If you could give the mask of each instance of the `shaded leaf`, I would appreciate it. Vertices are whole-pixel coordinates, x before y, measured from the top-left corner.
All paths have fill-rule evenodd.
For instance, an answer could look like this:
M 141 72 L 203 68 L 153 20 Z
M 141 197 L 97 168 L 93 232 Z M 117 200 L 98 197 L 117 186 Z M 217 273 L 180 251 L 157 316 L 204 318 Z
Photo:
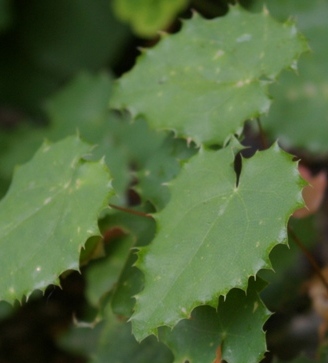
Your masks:
M 257 293 L 262 284 L 260 281 L 251 281 L 246 294 L 242 290 L 234 289 L 229 292 L 225 301 L 221 300 L 217 311 L 213 308 L 206 306 L 198 307 L 193 311 L 190 319 L 181 321 L 172 331 L 168 328 L 161 328 L 159 331 L 160 340 L 166 343 L 171 349 L 175 357 L 175 363 L 184 363 L 187 359 L 189 363 L 212 363 L 215 359 L 217 348 L 221 346 L 221 355 L 228 363 L 251 362 L 259 362 L 265 353 L 266 349 L 265 335 L 263 331 L 263 326 L 269 315 L 267 310 L 261 301 Z
M 263 126 L 273 139 L 279 138 L 281 144 L 285 147 L 304 148 L 313 153 L 328 154 L 328 122 L 327 118 L 328 110 L 328 72 L 327 68 L 328 54 L 326 43 L 328 32 L 327 18 L 328 14 L 328 2 L 319 0 L 302 2 L 295 0 L 286 1 L 280 0 L 271 0 L 266 3 L 273 15 L 278 16 L 281 20 L 294 16 L 297 20 L 297 26 L 307 38 L 312 52 L 304 55 L 298 63 L 298 75 L 288 72 L 282 74 L 277 84 L 272 86 L 270 90 L 275 100 L 268 116 L 263 119 Z M 255 1 L 259 7 L 263 7 L 263 1 Z
M 112 290 L 120 275 L 126 262 L 133 240 L 134 239 L 130 236 L 125 235 L 116 241 L 111 241 L 108 249 L 107 247 L 107 254 L 104 258 L 98 259 L 91 264 L 87 269 L 85 274 L 87 286 L 86 291 L 86 296 L 88 300 L 92 305 L 97 306 L 102 296 Z
M 134 266 L 137 258 L 135 250 L 131 250 L 128 258 L 112 296 L 111 299 L 112 308 L 115 314 L 129 318 L 132 314 L 135 302 L 134 295 L 138 293 L 143 285 L 143 277 L 141 271 Z M 134 247 L 148 245 L 154 237 L 155 231 L 155 221 L 151 218 L 146 218 L 134 215 L 129 215 L 126 213 L 115 213 L 108 216 L 109 222 L 114 226 L 118 226 L 132 235 L 135 239 Z M 144 213 L 148 211 L 143 208 Z
M 137 190 L 140 194 L 142 199 L 150 201 L 155 207 L 157 211 L 163 208 L 169 200 L 169 191 L 166 184 L 176 177 L 181 168 L 181 164 L 195 154 L 197 149 L 186 143 L 185 140 L 173 138 L 172 135 L 168 135 L 163 141 L 159 148 L 151 153 L 145 161 L 143 169 L 138 171 L 137 176 L 139 181 L 136 187 Z
M 275 145 L 268 150 L 257 154 L 250 159 L 244 160 L 238 187 L 236 184 L 236 177 L 233 167 L 234 155 L 231 146 L 216 152 L 202 150 L 187 163 L 171 186 L 171 198 L 166 208 L 155 216 L 158 226 L 157 235 L 150 246 L 140 250 L 137 265 L 145 275 L 145 289 L 136 297 L 137 301 L 135 312 L 132 319 L 134 333 L 139 341 L 150 334 L 156 334 L 159 326 L 173 327 L 179 320 L 189 317 L 193 307 L 206 304 L 216 307 L 218 296 L 227 294 L 235 286 L 246 290 L 248 278 L 255 275 L 260 269 L 270 267 L 269 252 L 277 244 L 286 242 L 286 223 L 293 210 L 302 205 L 301 194 L 302 182 L 297 171 L 297 165 L 291 161 L 292 157 Z
M 43 289 L 53 283 L 57 283 L 58 275 L 68 269 L 78 269 L 79 253 L 88 237 L 99 234 L 97 222 L 98 215 L 108 201 L 109 195 L 114 193 L 109 183 L 110 176 L 103 162 L 87 162 L 82 159 L 90 150 L 90 146 L 82 142 L 76 137 L 71 137 L 54 144 L 45 143 L 34 156 L 32 160 L 16 170 L 10 189 L 0 204 L 0 258 L 3 275 L 7 277 L 0 280 L 0 298 L 12 302 L 16 299 L 22 300 L 23 295 L 29 296 L 34 289 Z
M 108 111 L 107 103 L 112 91 L 112 80 L 109 74 L 103 72 L 98 74 L 80 73 L 62 89 L 47 100 L 45 109 L 50 120 L 50 133 L 52 139 L 58 139 L 70 134 L 74 133 L 78 130 L 83 137 L 87 138 L 89 142 L 97 143 L 107 121 Z
M 174 130 L 178 135 L 192 139 L 197 143 L 222 144 L 231 133 L 236 133 L 245 120 L 262 114 L 268 110 L 270 102 L 267 93 L 267 84 L 274 79 L 282 69 L 291 66 L 301 52 L 306 49 L 305 41 L 298 34 L 292 23 L 278 24 L 265 11 L 261 14 L 250 14 L 237 5 L 224 17 L 207 21 L 196 14 L 191 20 L 185 21 L 182 29 L 178 34 L 166 37 L 153 49 L 146 50 L 133 70 L 119 79 L 110 103 L 113 108 L 127 108 L 133 116 L 142 114 L 153 128 Z
M 270 260 L 272 264 L 273 270 L 261 270 L 258 275 L 268 283 L 261 296 L 266 306 L 273 311 L 294 311 L 298 303 L 302 290 L 304 293 L 304 282 L 308 277 L 308 270 L 304 268 L 304 261 L 305 257 L 303 253 L 290 235 L 288 235 L 288 246 L 284 245 L 278 245 L 270 252 Z M 318 240 L 318 232 L 316 226 L 317 220 L 312 216 L 300 220 L 291 218 L 289 224 L 295 235 L 301 238 L 303 244 L 310 252 Z
M 86 73 L 82 73 L 78 75 L 62 89 L 47 100 L 45 108 L 49 118 L 49 125 L 42 127 L 36 127 L 31 124 L 21 126 L 14 130 L 1 133 L 1 142 L 2 148 L 0 156 L 0 171 L 2 176 L 7 179 L 11 178 L 13 169 L 16 165 L 24 163 L 29 160 L 40 146 L 45 138 L 53 141 L 57 141 L 69 135 L 78 133 L 87 141 L 94 144 L 98 144 L 101 140 L 101 136 L 106 134 L 107 118 L 108 114 L 107 105 L 111 91 L 112 85 L 111 79 L 108 74 L 104 73 L 93 75 Z
M 172 362 L 172 354 L 163 344 L 158 342 L 153 336 L 144 341 L 140 344 L 136 341 L 131 332 L 131 324 L 119 320 L 112 314 L 110 306 L 107 305 L 105 319 L 103 323 L 103 328 L 100 334 L 97 346 L 91 360 L 92 363 L 115 363 L 119 362 L 126 363 L 132 362 L 137 363 L 168 363 Z

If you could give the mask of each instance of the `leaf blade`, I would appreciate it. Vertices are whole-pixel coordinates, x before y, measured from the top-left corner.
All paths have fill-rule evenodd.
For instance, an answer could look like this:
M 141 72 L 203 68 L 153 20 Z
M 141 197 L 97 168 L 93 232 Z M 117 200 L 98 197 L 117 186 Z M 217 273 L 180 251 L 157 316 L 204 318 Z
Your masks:
M 71 137 L 54 144 L 45 143 L 30 161 L 16 170 L 12 184 L 7 194 L 0 203 L 0 233 L 1 247 L 0 258 L 4 275 L 8 277 L 0 282 L 0 298 L 12 302 L 16 299 L 22 299 L 23 295 L 29 296 L 34 289 L 43 289 L 52 283 L 57 283 L 58 275 L 68 269 L 78 269 L 79 251 L 89 236 L 99 234 L 97 219 L 99 212 L 104 208 L 108 198 L 113 192 L 109 184 L 110 178 L 107 170 L 102 162 L 87 162 L 82 159 L 84 155 L 90 151 L 90 146 L 82 142 L 76 137 Z M 22 245 L 22 235 L 25 243 Z
M 216 308 L 219 295 L 225 296 L 233 287 L 246 289 L 248 278 L 255 275 L 262 268 L 270 268 L 269 253 L 274 245 L 286 242 L 286 227 L 287 221 L 292 212 L 302 204 L 300 191 L 302 184 L 298 174 L 296 165 L 291 160 L 291 156 L 282 151 L 276 145 L 268 150 L 257 154 L 252 159 L 244 161 L 239 185 L 237 187 L 233 167 L 234 154 L 230 148 L 223 149 L 217 152 L 203 150 L 188 163 L 173 184 L 171 199 L 166 208 L 155 216 L 158 226 L 158 232 L 152 244 L 139 252 L 137 265 L 145 274 L 145 289 L 138 295 L 135 312 L 132 318 L 133 330 L 138 340 L 150 334 L 156 334 L 159 326 L 167 326 L 172 327 L 183 318 L 188 318 L 194 306 L 207 304 Z M 280 170 L 278 178 L 276 170 Z M 273 170 L 267 165 L 273 165 Z
M 134 69 L 119 79 L 110 103 L 113 108 L 127 108 L 135 116 L 141 114 L 146 117 L 152 127 L 173 130 L 180 136 L 193 139 L 197 144 L 222 144 L 230 134 L 236 133 L 246 119 L 257 117 L 267 111 L 270 103 L 267 93 L 267 82 L 274 80 L 282 69 L 289 67 L 306 48 L 305 42 L 291 23 L 279 24 L 269 17 L 266 11 L 261 14 L 250 14 L 237 5 L 224 17 L 211 20 L 206 20 L 197 15 L 185 22 L 181 31 L 173 36 L 167 36 L 153 49 L 145 50 Z

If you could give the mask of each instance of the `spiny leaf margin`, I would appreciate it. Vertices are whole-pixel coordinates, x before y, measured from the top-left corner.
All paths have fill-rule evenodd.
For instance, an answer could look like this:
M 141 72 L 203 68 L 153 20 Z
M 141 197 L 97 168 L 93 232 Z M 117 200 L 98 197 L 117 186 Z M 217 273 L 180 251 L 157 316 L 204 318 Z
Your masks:
M 139 341 L 151 334 L 157 335 L 157 328 L 161 326 L 174 327 L 182 318 L 189 318 L 192 310 L 199 305 L 217 306 L 219 296 L 225 296 L 233 288 L 240 288 L 246 290 L 249 277 L 255 276 L 260 269 L 271 268 L 269 253 L 276 244 L 287 242 L 286 227 L 289 218 L 293 211 L 303 206 L 301 192 L 304 182 L 299 176 L 296 163 L 292 161 L 292 157 L 274 144 L 270 149 L 257 153 L 250 159 L 244 159 L 238 187 L 233 166 L 234 154 L 232 146 L 215 152 L 203 149 L 186 164 L 176 180 L 171 183 L 171 199 L 166 208 L 154 216 L 157 223 L 157 234 L 152 244 L 139 251 L 136 266 L 145 274 L 145 288 L 136 298 L 135 311 L 131 318 L 135 336 Z
M 118 109 L 127 108 L 133 116 L 143 115 L 153 128 L 173 130 L 178 135 L 194 141 L 198 144 L 223 144 L 229 135 L 238 132 L 245 120 L 256 117 L 268 111 L 270 103 L 267 93 L 267 87 L 283 69 L 294 66 L 298 56 L 308 48 L 302 36 L 297 33 L 295 26 L 291 21 L 281 24 L 271 18 L 266 10 L 259 14 L 251 14 L 239 6 L 233 6 L 226 16 L 210 20 L 204 19 L 196 13 L 192 19 L 185 21 L 181 31 L 171 36 L 166 36 L 152 49 L 144 50 L 134 69 L 121 77 L 114 86 L 114 93 L 110 101 L 110 107 Z
M 97 222 L 100 211 L 104 209 L 110 196 L 114 193 L 111 184 L 110 174 L 103 161 L 95 162 L 87 162 L 84 158 L 91 150 L 91 146 L 83 142 L 76 136 L 72 136 L 53 144 L 45 142 L 30 161 L 15 170 L 12 183 L 6 195 L 0 202 L 0 259 L 3 275 L 7 277 L 0 280 L 0 300 L 5 300 L 12 303 L 16 299 L 22 301 L 25 294 L 26 298 L 36 289 L 43 290 L 50 284 L 58 284 L 58 276 L 63 272 L 69 269 L 78 270 L 79 256 L 81 248 L 89 237 L 100 234 Z
M 232 289 L 228 294 L 225 300 L 221 297 L 218 309 L 214 309 L 208 306 L 202 306 L 195 308 L 192 312 L 191 318 L 182 320 L 172 329 L 165 327 L 159 328 L 159 339 L 165 343 L 172 351 L 175 358 L 174 363 L 179 363 L 187 361 L 190 363 L 213 363 L 218 348 L 224 360 L 230 363 L 249 362 L 258 362 L 263 358 L 266 351 L 266 341 L 263 329 L 264 324 L 271 315 L 261 300 L 259 294 L 266 284 L 259 277 L 255 281 L 251 278 L 246 293 L 239 289 Z

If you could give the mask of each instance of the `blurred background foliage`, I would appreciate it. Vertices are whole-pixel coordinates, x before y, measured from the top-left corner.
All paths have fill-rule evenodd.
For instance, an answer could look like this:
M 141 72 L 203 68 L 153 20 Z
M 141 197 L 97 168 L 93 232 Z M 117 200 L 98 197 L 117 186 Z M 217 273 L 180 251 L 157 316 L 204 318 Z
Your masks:
M 140 204 L 140 195 L 144 195 L 156 208 L 162 208 L 167 198 L 166 190 L 152 192 L 149 186 L 150 181 L 142 172 L 143 167 L 154 170 L 155 179 L 152 184 L 175 177 L 179 169 L 178 162 L 167 168 L 158 168 L 161 158 L 179 160 L 188 158 L 193 152 L 185 148 L 180 141 L 150 130 L 142 119 L 137 121 L 132 128 L 117 120 L 123 116 L 109 112 L 108 105 L 113 80 L 133 67 L 140 48 L 153 46 L 159 39 L 158 31 L 175 32 L 181 28 L 180 18 L 189 18 L 194 10 L 209 18 L 224 15 L 235 1 L 215 0 L 0 0 L 0 195 L 4 194 L 9 184 L 14 166 L 28 160 L 46 137 L 53 142 L 79 129 L 81 136 L 89 142 L 99 144 L 98 156 L 109 154 L 115 149 L 117 159 L 107 162 L 117 182 L 118 200 L 128 198 L 131 205 Z M 268 6 L 273 15 L 282 20 L 294 15 L 300 28 L 308 38 L 313 52 L 300 61 L 299 78 L 287 71 L 272 91 L 276 101 L 268 117 L 262 121 L 270 139 L 280 138 L 286 149 L 301 157 L 314 173 L 323 170 L 327 173 L 328 127 L 326 107 L 328 76 L 326 53 L 328 2 L 324 0 L 301 2 L 297 0 L 270 0 Z M 62 278 L 62 289 L 50 286 L 44 295 L 36 291 L 27 304 L 11 307 L 5 302 L 0 303 L 0 362 L 86 362 L 93 351 L 102 328 L 100 324 L 92 333 L 71 329 L 73 318 L 94 319 L 98 298 L 109 286 L 95 286 L 95 291 L 90 290 L 87 280 L 97 279 L 97 268 L 90 265 L 90 271 L 85 274 L 72 273 Z M 312 355 L 317 346 L 316 331 L 318 322 L 310 310 L 310 302 L 304 293 L 303 284 L 311 274 L 311 268 L 299 249 L 292 245 L 287 255 L 285 246 L 272 251 L 273 265 L 277 273 L 263 273 L 263 278 L 270 282 L 270 288 L 264 290 L 263 298 L 268 307 L 278 313 L 267 324 L 269 348 L 282 359 L 294 358 L 302 349 Z M 318 215 L 293 224 L 294 230 L 302 236 L 308 249 L 312 250 L 320 266 L 328 263 L 327 200 Z M 259 0 L 244 0 L 239 2 L 251 11 L 258 11 L 264 4 Z M 94 252 L 94 241 L 88 241 L 86 252 L 80 259 L 83 265 Z M 255 147 L 257 139 L 252 128 L 245 130 L 246 142 Z M 121 233 L 107 237 L 115 242 L 123 238 L 128 247 L 131 241 Z M 100 358 L 105 362 L 109 347 L 99 345 Z M 106 327 L 106 339 L 118 338 L 110 327 Z M 170 353 L 163 349 L 160 360 L 171 361 Z M 265 362 L 280 361 L 271 354 Z M 135 179 L 139 179 L 139 185 L 129 190 Z M 133 362 L 134 352 L 126 358 Z M 308 357 L 294 362 L 308 362 Z M 121 334 L 130 336 L 122 327 Z M 302 330 L 294 327 L 303 323 Z M 58 342 L 66 331 L 67 336 Z

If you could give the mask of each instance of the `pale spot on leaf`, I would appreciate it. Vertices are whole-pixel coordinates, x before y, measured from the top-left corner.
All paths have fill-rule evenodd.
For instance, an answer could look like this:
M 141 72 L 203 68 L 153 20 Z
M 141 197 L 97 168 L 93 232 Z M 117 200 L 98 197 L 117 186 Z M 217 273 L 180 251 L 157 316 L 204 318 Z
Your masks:
M 52 199 L 50 196 L 49 198 L 45 199 L 43 204 L 46 205 L 50 203 Z
M 250 34 L 244 34 L 242 35 L 236 39 L 236 43 L 237 41 L 238 43 L 250 41 L 252 39 L 252 35 Z

